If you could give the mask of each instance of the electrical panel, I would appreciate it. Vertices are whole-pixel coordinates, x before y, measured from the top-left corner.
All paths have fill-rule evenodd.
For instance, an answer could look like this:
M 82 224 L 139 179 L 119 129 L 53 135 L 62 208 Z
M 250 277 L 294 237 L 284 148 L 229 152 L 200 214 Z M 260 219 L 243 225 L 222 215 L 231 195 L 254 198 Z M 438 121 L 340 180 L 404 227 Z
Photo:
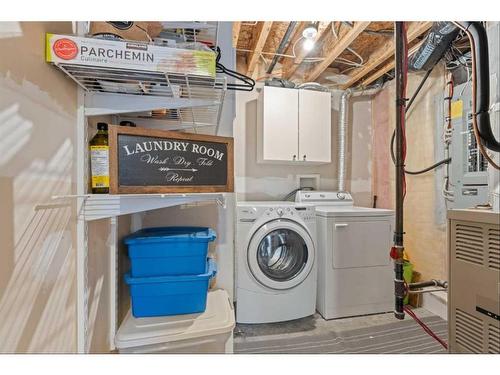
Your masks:
M 452 130 L 450 150 L 450 155 L 452 159 L 450 167 L 450 184 L 453 191 L 453 200 L 449 208 L 471 208 L 479 205 L 488 203 L 488 163 L 480 152 L 474 134 L 472 121 L 472 111 L 471 82 L 455 86 L 451 106 L 451 111 L 450 115 L 451 119 Z

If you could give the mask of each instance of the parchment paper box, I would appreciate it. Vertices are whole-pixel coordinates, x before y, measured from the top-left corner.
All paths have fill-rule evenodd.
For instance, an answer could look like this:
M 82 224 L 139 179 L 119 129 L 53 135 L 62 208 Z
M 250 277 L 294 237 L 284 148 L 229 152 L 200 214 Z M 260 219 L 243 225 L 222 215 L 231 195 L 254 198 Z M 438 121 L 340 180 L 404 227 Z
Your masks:
M 84 66 L 159 72 L 196 75 L 215 77 L 215 53 L 210 51 L 203 51 L 173 48 L 135 41 L 108 40 L 104 39 L 79 37 L 67 35 L 52 34 L 48 33 L 46 37 L 46 61 L 57 64 L 67 64 Z

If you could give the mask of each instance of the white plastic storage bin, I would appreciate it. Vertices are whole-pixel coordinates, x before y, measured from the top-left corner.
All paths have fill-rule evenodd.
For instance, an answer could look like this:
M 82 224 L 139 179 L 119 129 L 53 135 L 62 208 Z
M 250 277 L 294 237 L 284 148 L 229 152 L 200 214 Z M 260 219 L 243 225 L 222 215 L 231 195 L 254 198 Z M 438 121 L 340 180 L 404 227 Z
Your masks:
M 235 325 L 234 311 L 227 292 L 223 290 L 213 290 L 208 293 L 206 310 L 202 313 L 163 317 L 141 318 L 134 318 L 129 312 L 120 327 L 115 338 L 115 344 L 119 352 L 125 354 L 134 354 L 157 353 L 163 354 L 186 353 L 192 354 L 205 353 L 233 353 L 233 347 L 232 333 Z

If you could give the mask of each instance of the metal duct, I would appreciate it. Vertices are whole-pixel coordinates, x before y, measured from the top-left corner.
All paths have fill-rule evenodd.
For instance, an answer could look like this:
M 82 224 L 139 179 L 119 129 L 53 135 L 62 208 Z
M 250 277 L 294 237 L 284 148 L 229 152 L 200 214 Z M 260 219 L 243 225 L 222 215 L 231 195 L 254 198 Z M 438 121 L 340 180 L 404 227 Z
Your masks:
M 352 90 L 348 89 L 349 90 L 344 91 L 340 99 L 339 114 L 338 137 L 338 191 L 341 192 L 345 191 L 345 184 L 346 164 L 345 160 L 346 152 L 346 134 L 348 118 L 348 101 L 352 94 Z

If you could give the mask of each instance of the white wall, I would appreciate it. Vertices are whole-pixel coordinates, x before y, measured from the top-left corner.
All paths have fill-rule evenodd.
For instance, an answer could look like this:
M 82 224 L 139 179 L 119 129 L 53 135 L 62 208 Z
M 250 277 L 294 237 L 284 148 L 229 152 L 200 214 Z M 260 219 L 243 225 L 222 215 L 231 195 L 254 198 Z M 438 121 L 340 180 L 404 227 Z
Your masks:
M 51 201 L 53 195 L 75 194 L 75 161 L 76 85 L 55 68 L 45 63 L 44 50 L 45 32 L 72 33 L 71 22 L 0 22 L 0 230 L 0 352 L 14 353 L 37 352 L 76 352 L 76 346 L 75 206 L 70 202 Z
M 261 164 L 257 164 L 257 105 L 258 91 L 248 92 L 236 92 L 236 117 L 234 123 L 235 155 L 235 188 L 237 200 L 282 200 L 288 193 L 297 188 L 297 175 L 312 174 L 320 174 L 320 190 L 335 190 L 337 186 L 337 130 L 339 93 L 332 96 L 332 163 L 315 166 L 302 166 Z M 371 206 L 371 103 L 369 98 L 354 98 L 350 104 L 347 155 L 347 176 L 346 187 L 353 193 L 356 204 L 364 206 Z

